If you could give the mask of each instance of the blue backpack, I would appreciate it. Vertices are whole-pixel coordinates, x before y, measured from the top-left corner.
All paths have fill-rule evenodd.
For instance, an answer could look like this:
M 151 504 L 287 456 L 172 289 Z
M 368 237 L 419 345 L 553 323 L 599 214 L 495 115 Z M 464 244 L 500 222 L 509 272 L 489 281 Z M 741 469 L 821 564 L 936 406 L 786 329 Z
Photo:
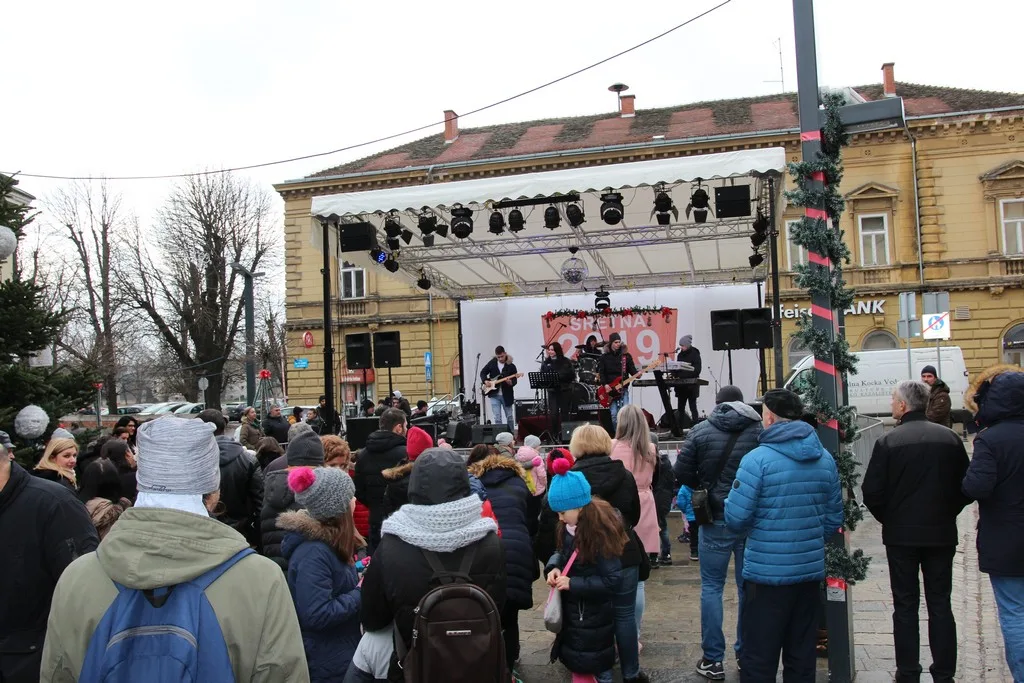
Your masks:
M 174 586 L 148 591 L 129 589 L 115 582 L 119 593 L 100 621 L 89 643 L 79 679 L 80 683 L 131 683 L 139 681 L 150 683 L 232 683 L 235 679 L 226 644 L 214 611 L 204 591 L 237 562 L 254 551 L 247 547 L 223 563 L 190 581 Z

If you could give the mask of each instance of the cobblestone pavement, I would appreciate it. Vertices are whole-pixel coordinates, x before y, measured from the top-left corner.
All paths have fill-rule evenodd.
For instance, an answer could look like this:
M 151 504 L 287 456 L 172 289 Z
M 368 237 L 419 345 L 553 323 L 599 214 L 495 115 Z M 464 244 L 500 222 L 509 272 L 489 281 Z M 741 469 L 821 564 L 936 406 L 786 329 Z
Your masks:
M 655 570 L 646 585 L 647 599 L 641 640 L 644 647 L 640 660 L 653 681 L 689 683 L 706 680 L 693 672 L 700 655 L 699 571 L 696 563 L 688 562 L 688 548 L 673 541 L 675 565 Z M 991 588 L 985 575 L 979 572 L 975 545 L 977 509 L 973 504 L 963 511 L 959 521 L 960 542 L 954 563 L 953 610 L 957 620 L 959 648 L 958 682 L 1009 682 Z M 894 680 L 895 665 L 892 640 L 891 596 L 880 524 L 869 518 L 851 535 L 852 547 L 860 547 L 873 558 L 867 579 L 850 589 L 854 607 L 855 655 L 858 683 L 880 683 Z M 526 683 L 564 683 L 571 679 L 560 664 L 548 664 L 552 635 L 543 628 L 542 612 L 547 588 L 539 582 L 535 586 L 535 608 L 520 614 L 522 646 L 520 674 Z M 724 595 L 725 629 L 729 642 L 725 681 L 740 681 L 732 658 L 730 633 L 735 633 L 737 601 L 731 578 Z M 923 680 L 928 680 L 927 668 L 932 659 L 927 645 L 927 615 L 922 596 L 921 629 Z M 818 659 L 818 683 L 828 682 L 827 659 Z M 679 533 L 680 519 L 670 519 L 673 540 Z

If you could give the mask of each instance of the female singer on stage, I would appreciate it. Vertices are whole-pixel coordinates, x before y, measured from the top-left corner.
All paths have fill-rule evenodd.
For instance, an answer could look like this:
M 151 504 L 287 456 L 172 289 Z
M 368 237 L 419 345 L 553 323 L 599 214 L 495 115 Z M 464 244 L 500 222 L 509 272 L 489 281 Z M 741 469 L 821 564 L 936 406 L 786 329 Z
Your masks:
M 575 379 L 575 371 L 570 360 L 564 356 L 564 352 L 559 342 L 554 342 L 545 347 L 545 358 L 540 367 L 540 372 L 552 372 L 558 375 L 559 388 L 547 391 L 548 412 L 551 423 L 551 427 L 555 442 L 557 443 L 562 421 L 569 419 L 571 388 L 572 383 Z

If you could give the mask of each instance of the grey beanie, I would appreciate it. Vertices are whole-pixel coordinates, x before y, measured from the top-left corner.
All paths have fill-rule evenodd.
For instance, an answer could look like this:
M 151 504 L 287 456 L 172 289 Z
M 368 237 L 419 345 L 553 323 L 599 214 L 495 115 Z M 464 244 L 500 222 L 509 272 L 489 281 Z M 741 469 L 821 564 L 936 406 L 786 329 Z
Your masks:
M 511 445 L 514 441 L 514 436 L 509 432 L 502 432 L 497 434 L 495 438 L 495 443 L 498 445 Z
M 168 416 L 142 423 L 137 430 L 138 462 L 136 479 L 139 492 L 204 495 L 220 489 L 219 449 L 214 436 L 215 426 L 211 423 Z
M 310 429 L 300 431 L 295 435 L 290 437 L 286 450 L 286 459 L 289 467 L 302 466 L 316 467 L 324 465 L 324 449 L 319 436 Z
M 542 443 L 540 437 L 531 434 L 524 438 L 524 446 L 535 449 L 539 449 Z
M 679 346 L 692 346 L 693 336 L 688 334 L 683 336 L 679 340 Z
M 67 439 L 75 439 L 74 435 L 69 431 L 61 427 L 57 427 L 51 435 L 51 439 L 56 439 L 60 438 Z
M 721 388 L 716 395 L 716 404 L 720 404 L 724 403 L 737 401 L 742 402 L 744 399 L 742 392 L 738 387 L 731 385 L 726 385 Z
M 355 492 L 355 486 L 348 474 L 341 469 L 330 467 L 319 467 L 315 468 L 299 467 L 288 472 L 288 487 L 294 492 L 296 502 L 305 509 L 310 516 L 318 520 L 328 520 L 337 518 L 350 509 Z
M 298 434 L 305 431 L 313 431 L 311 425 L 305 422 L 300 422 L 290 425 L 287 435 L 287 441 L 290 442 L 295 439 Z

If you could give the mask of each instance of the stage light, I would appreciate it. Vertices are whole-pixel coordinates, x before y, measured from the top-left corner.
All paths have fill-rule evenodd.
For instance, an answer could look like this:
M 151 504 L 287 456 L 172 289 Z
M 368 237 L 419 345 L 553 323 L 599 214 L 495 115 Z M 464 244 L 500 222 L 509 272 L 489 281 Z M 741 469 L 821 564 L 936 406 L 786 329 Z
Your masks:
M 561 216 L 556 206 L 549 206 L 544 212 L 544 223 L 546 228 L 553 230 L 559 227 L 561 219 Z
M 502 213 L 496 210 L 489 216 L 489 232 L 496 235 L 501 235 L 504 231 L 505 223 L 505 219 Z
M 425 290 L 429 290 L 432 284 L 426 274 L 421 272 L 421 276 L 417 282 L 418 288 Z
M 395 260 L 393 256 L 389 256 L 384 263 L 385 268 L 390 272 L 393 273 L 397 272 L 399 269 L 399 264 L 397 260 Z
M 449 228 L 446 224 L 440 223 L 435 228 L 435 233 L 443 237 L 448 237 Z
M 401 238 L 407 245 L 410 244 L 413 238 L 414 234 L 411 230 L 403 229 L 401 233 Z
M 425 214 L 421 214 L 418 219 L 418 229 L 425 235 L 431 234 L 435 230 L 438 220 L 437 216 Z
M 388 238 L 398 238 L 401 234 L 403 230 L 402 226 L 398 219 L 390 216 L 384 220 L 384 230 Z
M 691 194 L 690 201 L 686 208 L 686 215 L 689 219 L 692 210 L 695 223 L 705 223 L 710 210 L 710 197 L 706 190 L 701 186 L 701 179 L 698 177 L 695 189 Z
M 473 223 L 472 210 L 464 207 L 457 207 L 452 210 L 451 232 L 457 238 L 466 240 L 473 231 Z
M 378 264 L 382 264 L 386 261 L 387 257 L 386 253 L 382 248 L 376 247 L 370 251 L 371 258 Z
M 394 252 L 400 249 L 401 245 L 397 237 L 388 237 L 386 240 L 386 244 L 389 250 Z
M 516 233 L 523 230 L 525 227 L 525 219 L 522 212 L 518 209 L 514 209 L 509 213 L 508 220 L 508 228 L 510 232 Z
M 622 194 L 615 192 L 609 192 L 601 196 L 602 203 L 600 209 L 600 214 L 605 223 L 609 225 L 616 225 L 622 221 L 624 214 L 624 207 L 622 203 Z
M 610 293 L 602 287 L 600 290 L 595 293 L 595 309 L 600 310 L 604 310 L 610 307 Z
M 751 268 L 755 268 L 764 262 L 764 256 L 761 254 L 755 251 L 748 259 Z
M 752 225 L 754 232 L 750 238 L 752 246 L 755 250 L 763 244 L 767 240 L 768 234 L 768 221 L 759 210 L 756 218 Z
M 656 215 L 657 223 L 663 226 L 670 225 L 673 217 L 678 221 L 678 210 L 675 206 L 671 196 L 667 191 L 662 190 L 655 193 L 654 208 L 652 211 L 652 216 Z
M 433 234 L 429 234 L 422 237 L 423 246 L 428 248 L 434 246 L 435 238 Z
M 565 210 L 567 220 L 572 227 L 577 227 L 586 221 L 582 207 L 578 204 L 569 204 Z

